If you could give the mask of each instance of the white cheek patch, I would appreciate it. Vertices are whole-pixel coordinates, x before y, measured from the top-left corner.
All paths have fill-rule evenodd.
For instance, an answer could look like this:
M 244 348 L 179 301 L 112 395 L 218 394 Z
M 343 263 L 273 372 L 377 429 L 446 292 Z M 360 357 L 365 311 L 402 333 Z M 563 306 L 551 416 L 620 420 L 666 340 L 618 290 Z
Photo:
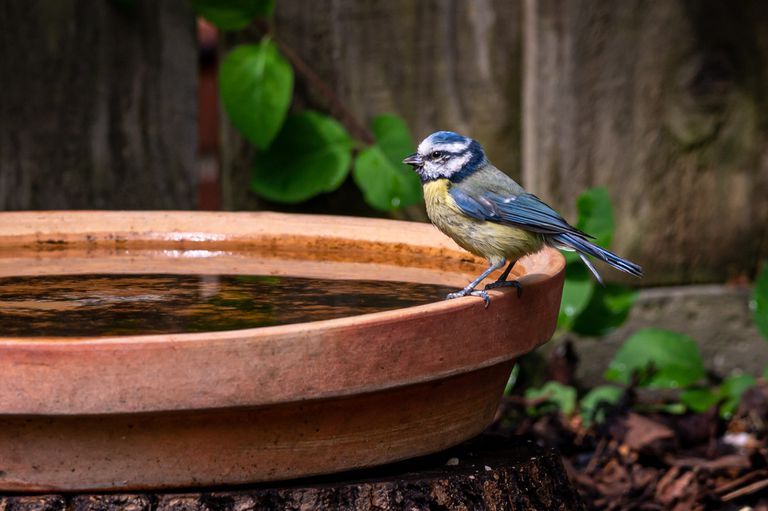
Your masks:
M 447 177 L 452 175 L 462 170 L 462 169 L 470 160 L 472 155 L 468 153 L 460 156 L 455 156 L 447 160 L 443 165 L 443 174 Z
M 468 153 L 463 155 L 450 157 L 448 160 L 443 163 L 427 161 L 420 172 L 420 174 L 429 180 L 431 179 L 448 178 L 454 174 L 462 170 L 464 166 L 468 163 L 472 156 L 472 155 Z

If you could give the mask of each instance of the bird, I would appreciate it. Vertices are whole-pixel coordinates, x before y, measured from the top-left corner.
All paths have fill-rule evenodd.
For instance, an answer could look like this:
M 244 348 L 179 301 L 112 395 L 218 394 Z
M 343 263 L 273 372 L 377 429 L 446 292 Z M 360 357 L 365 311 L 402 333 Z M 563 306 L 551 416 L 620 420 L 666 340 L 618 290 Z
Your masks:
M 489 161 L 481 144 L 475 140 L 450 131 L 438 131 L 425 138 L 419 145 L 417 151 L 404 159 L 403 163 L 412 166 L 421 180 L 428 218 L 437 228 L 466 250 L 489 261 L 489 267 L 463 289 L 447 294 L 447 299 L 469 296 L 480 296 L 488 307 L 490 300 L 487 290 L 504 287 L 516 287 L 519 296 L 522 292 L 522 286 L 517 280 L 507 280 L 514 264 L 523 256 L 539 251 L 545 246 L 576 252 L 601 285 L 603 280 L 588 256 L 594 257 L 622 271 L 641 278 L 643 272 L 640 266 L 590 242 L 594 237 L 569 224 L 562 216 L 540 199 L 526 190 Z M 485 286 L 483 290 L 476 290 L 477 286 L 493 272 L 502 268 L 506 264 L 506 268 L 497 280 Z

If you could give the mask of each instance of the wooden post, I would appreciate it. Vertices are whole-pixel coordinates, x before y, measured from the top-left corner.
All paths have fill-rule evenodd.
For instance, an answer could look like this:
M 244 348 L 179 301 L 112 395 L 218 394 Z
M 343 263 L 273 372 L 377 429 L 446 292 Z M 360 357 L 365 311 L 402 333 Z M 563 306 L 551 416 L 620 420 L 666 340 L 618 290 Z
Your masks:
M 0 192 L 0 209 L 179 209 L 196 207 L 196 123 L 197 49 L 193 11 L 186 0 L 137 0 L 133 2 L 114 0 L 31 0 L 0 3 Z
M 721 280 L 739 275 L 753 273 L 760 259 L 768 256 L 768 55 L 768 3 L 761 0 L 722 2 L 716 0 L 647 2 L 640 0 L 525 0 L 523 163 L 524 185 L 574 219 L 575 197 L 588 186 L 603 185 L 609 187 L 617 215 L 616 251 L 642 264 L 648 272 L 643 284 L 666 284 Z

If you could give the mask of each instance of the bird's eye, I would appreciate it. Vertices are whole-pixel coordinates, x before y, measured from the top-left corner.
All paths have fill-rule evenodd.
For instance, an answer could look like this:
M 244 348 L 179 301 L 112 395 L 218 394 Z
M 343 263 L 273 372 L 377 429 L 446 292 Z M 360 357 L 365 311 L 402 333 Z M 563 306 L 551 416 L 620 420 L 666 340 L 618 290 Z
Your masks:
M 431 158 L 431 159 L 435 160 L 441 158 L 443 155 L 444 154 L 440 151 L 433 151 L 430 156 Z

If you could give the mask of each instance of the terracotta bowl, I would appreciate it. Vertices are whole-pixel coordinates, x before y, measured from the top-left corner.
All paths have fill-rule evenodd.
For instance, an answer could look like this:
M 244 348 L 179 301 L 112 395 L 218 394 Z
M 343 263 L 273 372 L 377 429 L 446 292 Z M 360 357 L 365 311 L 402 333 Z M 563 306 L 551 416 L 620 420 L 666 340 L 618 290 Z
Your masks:
M 221 332 L 76 338 L 0 338 L 0 491 L 62 491 L 206 486 L 286 479 L 376 465 L 437 451 L 476 435 L 491 422 L 515 358 L 546 342 L 554 331 L 564 276 L 564 260 L 556 251 L 546 250 L 520 261 L 515 270 L 525 290 L 520 298 L 514 290 L 493 291 L 487 310 L 481 299 L 470 297 L 384 312 L 306 323 Z M 143 212 L 91 212 L 0 213 L 0 276 L 103 273 L 271 274 L 345 279 L 360 278 L 442 284 L 459 288 L 485 268 L 485 262 L 468 255 L 430 225 L 386 220 L 265 213 Z

